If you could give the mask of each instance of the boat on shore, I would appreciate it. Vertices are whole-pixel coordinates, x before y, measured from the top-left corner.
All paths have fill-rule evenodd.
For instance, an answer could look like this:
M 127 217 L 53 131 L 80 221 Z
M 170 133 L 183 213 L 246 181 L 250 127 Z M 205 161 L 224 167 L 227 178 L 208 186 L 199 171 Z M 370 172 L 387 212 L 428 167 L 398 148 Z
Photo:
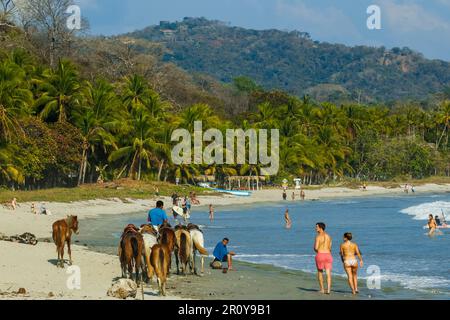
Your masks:
M 246 197 L 248 197 L 252 195 L 252 192 L 248 191 L 232 190 L 220 189 L 214 188 L 216 189 L 211 189 L 219 193 L 225 193 L 237 196 Z

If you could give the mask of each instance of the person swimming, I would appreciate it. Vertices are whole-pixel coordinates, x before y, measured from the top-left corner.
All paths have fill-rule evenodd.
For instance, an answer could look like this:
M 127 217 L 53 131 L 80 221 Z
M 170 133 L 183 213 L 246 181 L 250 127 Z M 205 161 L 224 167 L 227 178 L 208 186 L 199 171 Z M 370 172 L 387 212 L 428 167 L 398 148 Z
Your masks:
M 440 218 L 436 215 L 435 217 L 435 221 L 437 226 L 442 226 L 442 224 Z
M 436 231 L 437 225 L 435 220 L 432 214 L 429 215 L 428 226 L 429 230 L 430 230 L 428 234 L 430 236 L 434 235 L 435 231 Z
M 360 267 L 363 268 L 363 260 L 358 245 L 352 242 L 353 237 L 351 233 L 345 233 L 343 238 L 344 240 L 340 247 L 340 255 L 348 278 L 348 282 L 351 289 L 353 295 L 359 293 L 358 288 L 358 281 L 357 277 L 358 269 L 358 263 L 357 256 L 360 261 Z

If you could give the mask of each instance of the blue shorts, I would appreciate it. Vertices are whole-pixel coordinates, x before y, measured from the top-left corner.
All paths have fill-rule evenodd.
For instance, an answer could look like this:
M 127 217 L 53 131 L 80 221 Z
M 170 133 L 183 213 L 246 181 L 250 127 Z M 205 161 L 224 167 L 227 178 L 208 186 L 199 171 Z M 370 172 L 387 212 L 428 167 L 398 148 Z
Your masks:
M 223 257 L 222 261 L 221 261 L 217 258 L 215 256 L 214 262 L 218 261 L 221 262 L 227 262 L 228 260 L 228 256 L 227 255 Z

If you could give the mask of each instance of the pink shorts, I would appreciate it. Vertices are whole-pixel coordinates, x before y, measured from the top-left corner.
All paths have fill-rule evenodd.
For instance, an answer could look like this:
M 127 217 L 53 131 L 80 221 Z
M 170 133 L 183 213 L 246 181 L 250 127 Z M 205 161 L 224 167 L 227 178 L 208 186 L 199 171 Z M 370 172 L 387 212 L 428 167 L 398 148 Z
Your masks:
M 315 259 L 317 268 L 319 270 L 332 270 L 333 258 L 331 254 L 329 253 L 318 253 Z

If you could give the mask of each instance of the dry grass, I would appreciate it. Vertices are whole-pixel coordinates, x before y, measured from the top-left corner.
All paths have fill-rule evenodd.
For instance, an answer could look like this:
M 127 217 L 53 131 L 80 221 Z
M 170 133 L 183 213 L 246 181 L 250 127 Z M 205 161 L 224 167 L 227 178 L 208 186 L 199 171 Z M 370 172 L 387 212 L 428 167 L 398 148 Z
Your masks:
M 106 183 L 102 185 L 98 184 L 89 184 L 74 188 L 59 188 L 29 191 L 18 191 L 4 190 L 0 191 L 0 203 L 7 202 L 16 197 L 19 202 L 45 201 L 56 202 L 67 202 L 87 200 L 119 198 L 126 202 L 125 198 L 138 199 L 150 199 L 156 196 L 156 189 L 159 188 L 159 195 L 165 196 L 169 196 L 175 192 L 179 195 L 188 195 L 192 191 L 199 195 L 208 195 L 212 192 L 202 188 L 185 185 L 176 186 L 172 184 L 161 182 L 143 182 L 127 180 L 122 180 L 110 183 Z

